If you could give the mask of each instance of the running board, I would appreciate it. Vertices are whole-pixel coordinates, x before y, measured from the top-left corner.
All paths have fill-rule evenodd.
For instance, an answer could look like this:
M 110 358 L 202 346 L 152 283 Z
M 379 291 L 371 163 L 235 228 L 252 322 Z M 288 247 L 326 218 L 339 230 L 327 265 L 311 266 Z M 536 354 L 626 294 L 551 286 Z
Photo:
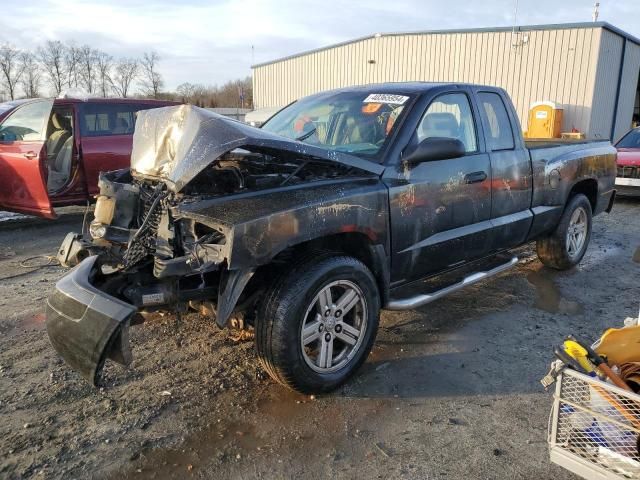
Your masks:
M 391 299 L 384 308 L 390 310 L 409 310 L 414 309 L 429 303 L 456 291 L 498 274 L 509 269 L 517 264 L 519 260 L 517 257 L 513 257 L 510 261 L 486 271 L 476 272 L 466 277 L 461 281 L 440 289 L 428 294 L 422 294 L 412 297 L 404 299 Z

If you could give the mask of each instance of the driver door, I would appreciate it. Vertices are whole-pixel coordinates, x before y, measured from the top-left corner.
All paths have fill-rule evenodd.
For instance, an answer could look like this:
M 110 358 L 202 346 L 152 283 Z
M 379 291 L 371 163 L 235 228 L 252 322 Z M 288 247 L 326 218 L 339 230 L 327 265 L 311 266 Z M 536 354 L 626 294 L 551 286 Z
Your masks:
M 50 202 L 47 189 L 47 175 L 46 154 L 44 147 L 47 126 L 54 100 L 37 100 L 20 106 L 0 123 L 0 210 L 5 210 L 51 218 L 57 218 Z
M 389 188 L 392 249 L 393 253 L 391 274 L 393 287 L 458 266 L 463 263 L 486 255 L 491 245 L 490 224 L 491 202 L 491 170 L 489 154 L 485 153 L 477 119 L 468 91 L 458 91 L 438 95 L 424 112 L 414 136 L 416 144 L 428 137 L 456 138 L 464 144 L 466 153 L 463 157 L 428 161 L 412 166 L 401 164 L 388 168 L 383 178 Z

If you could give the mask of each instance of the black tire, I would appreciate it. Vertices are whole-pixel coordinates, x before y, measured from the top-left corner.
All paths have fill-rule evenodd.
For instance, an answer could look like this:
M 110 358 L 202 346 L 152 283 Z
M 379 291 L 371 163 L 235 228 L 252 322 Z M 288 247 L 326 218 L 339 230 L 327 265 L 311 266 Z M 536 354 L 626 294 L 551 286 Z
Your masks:
M 347 380 L 365 361 L 371 349 L 377 332 L 380 309 L 379 293 L 374 277 L 366 266 L 355 258 L 338 254 L 324 253 L 299 263 L 283 273 L 265 295 L 256 322 L 256 348 L 261 364 L 269 375 L 284 386 L 305 394 L 325 393 L 335 389 Z M 351 349 L 354 353 L 345 364 L 335 371 L 319 372 L 309 365 L 309 358 L 306 347 L 302 346 L 302 330 L 305 320 L 312 314 L 311 307 L 317 315 L 317 304 L 314 300 L 322 290 L 338 281 L 356 285 L 362 295 L 357 296 L 365 300 L 350 309 L 354 314 L 345 314 L 342 320 L 347 322 L 347 315 L 366 314 L 365 327 L 361 341 Z M 338 335 L 338 327 L 333 327 L 333 335 Z M 348 345 L 344 342 L 344 348 L 349 349 Z M 341 314 L 337 312 L 330 317 Z
M 580 262 L 585 254 L 590 240 L 592 229 L 592 210 L 590 202 L 584 194 L 577 194 L 570 198 L 566 207 L 555 230 L 546 237 L 538 239 L 536 244 L 538 257 L 544 265 L 559 270 L 566 270 L 572 268 Z M 575 213 L 578 209 L 582 209 L 586 217 L 586 235 L 580 248 L 572 252 L 570 244 L 568 241 L 568 232 L 571 224 L 571 220 Z

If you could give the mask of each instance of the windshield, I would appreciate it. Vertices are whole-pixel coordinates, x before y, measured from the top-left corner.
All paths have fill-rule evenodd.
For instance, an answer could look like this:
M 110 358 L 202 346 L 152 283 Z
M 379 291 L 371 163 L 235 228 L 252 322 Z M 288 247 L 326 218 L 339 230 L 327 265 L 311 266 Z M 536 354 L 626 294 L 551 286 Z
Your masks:
M 391 94 L 380 94 L 364 92 L 339 92 L 305 98 L 283 109 L 262 126 L 262 129 L 282 136 L 333 150 L 344 152 L 364 157 L 376 157 L 382 150 L 408 104 L 411 96 Z
M 616 145 L 617 148 L 633 148 L 640 149 L 640 129 L 636 129 L 631 131 L 620 140 Z

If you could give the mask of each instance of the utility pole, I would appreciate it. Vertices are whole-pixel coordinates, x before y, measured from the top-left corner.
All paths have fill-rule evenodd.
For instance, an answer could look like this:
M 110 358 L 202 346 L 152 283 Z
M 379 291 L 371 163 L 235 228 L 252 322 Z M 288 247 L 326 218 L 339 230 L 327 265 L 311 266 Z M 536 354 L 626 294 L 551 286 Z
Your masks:
M 592 16 L 593 22 L 597 22 L 599 17 L 599 11 L 600 3 L 598 2 L 597 1 L 594 5 L 593 13 Z

